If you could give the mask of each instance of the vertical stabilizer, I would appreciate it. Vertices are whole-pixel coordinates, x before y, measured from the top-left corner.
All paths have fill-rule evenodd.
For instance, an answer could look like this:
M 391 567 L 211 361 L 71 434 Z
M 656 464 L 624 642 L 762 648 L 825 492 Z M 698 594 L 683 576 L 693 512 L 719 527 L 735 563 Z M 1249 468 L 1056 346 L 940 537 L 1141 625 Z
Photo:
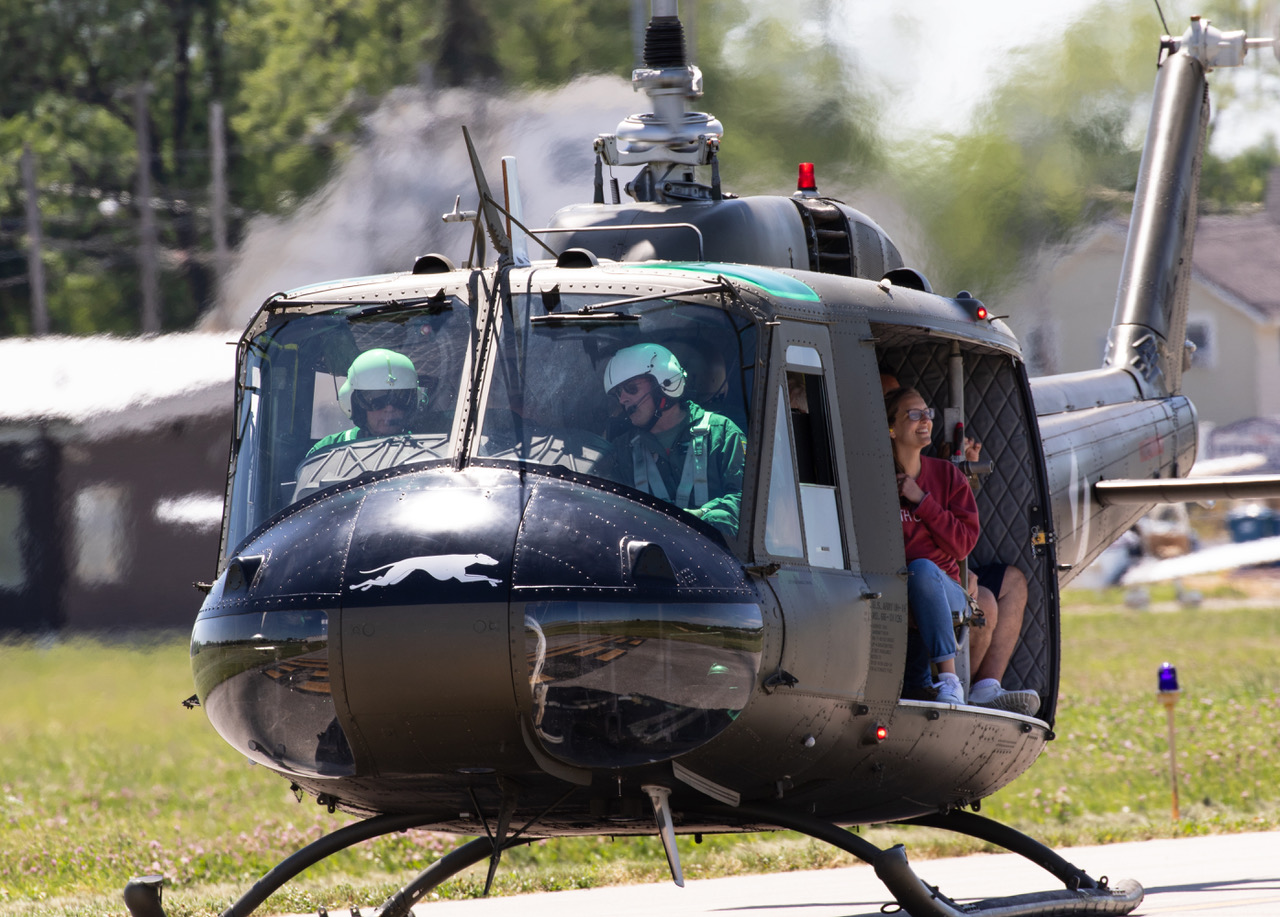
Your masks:
M 1146 398 L 1180 393 L 1182 373 L 1190 355 L 1185 339 L 1187 301 L 1196 219 L 1199 175 L 1210 109 L 1206 73 L 1216 68 L 1241 66 L 1250 47 L 1272 45 L 1274 38 L 1248 38 L 1243 30 L 1221 32 L 1200 16 L 1193 16 L 1186 32 L 1178 38 L 1164 37 L 1151 117 L 1143 151 L 1112 327 L 1109 333 L 1105 366 L 1122 368 L 1133 374 Z
M 1147 398 L 1179 392 L 1184 361 L 1186 312 L 1195 224 L 1199 173 L 1209 112 L 1205 66 L 1185 52 L 1170 54 L 1162 63 L 1157 80 L 1152 116 L 1144 146 L 1112 326 L 1108 336 L 1105 365 L 1121 367 L 1134 374 Z

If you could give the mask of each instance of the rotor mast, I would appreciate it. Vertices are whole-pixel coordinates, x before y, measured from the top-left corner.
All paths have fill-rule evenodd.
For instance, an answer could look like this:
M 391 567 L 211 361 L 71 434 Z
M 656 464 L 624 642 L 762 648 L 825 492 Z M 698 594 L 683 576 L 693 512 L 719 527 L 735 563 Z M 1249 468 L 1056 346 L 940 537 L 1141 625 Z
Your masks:
M 639 174 L 625 186 L 626 193 L 639 202 L 670 202 L 696 200 L 719 200 L 721 196 L 716 157 L 724 127 L 708 113 L 688 110 L 688 103 L 703 96 L 701 70 L 687 61 L 684 30 L 678 14 L 678 0 L 652 0 L 652 15 L 645 34 L 644 66 L 632 72 L 633 89 L 648 94 L 653 109 L 650 113 L 634 114 L 621 121 L 614 133 L 598 135 L 594 145 L 598 160 L 613 166 L 641 166 Z M 694 167 L 712 165 L 712 181 L 710 186 L 697 182 Z

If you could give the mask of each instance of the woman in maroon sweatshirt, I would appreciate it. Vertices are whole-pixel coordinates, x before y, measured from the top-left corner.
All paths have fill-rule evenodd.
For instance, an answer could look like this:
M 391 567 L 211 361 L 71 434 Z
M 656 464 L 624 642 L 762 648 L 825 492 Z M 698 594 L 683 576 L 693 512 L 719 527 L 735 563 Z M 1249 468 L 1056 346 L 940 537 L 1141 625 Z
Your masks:
M 933 411 L 913 388 L 896 388 L 884 396 L 895 463 L 908 574 L 908 597 L 911 619 L 915 626 L 909 630 L 908 653 L 904 682 L 904 696 L 919 696 L 924 688 L 937 688 L 937 700 L 946 703 L 964 703 L 964 691 L 955 671 L 956 640 L 952 621 L 953 611 L 963 611 L 968 599 L 959 581 L 959 562 L 971 552 L 979 536 L 978 512 L 971 489 L 963 474 L 950 462 L 921 455 L 931 441 Z M 935 686 L 930 675 L 929 662 L 936 664 L 940 680 Z

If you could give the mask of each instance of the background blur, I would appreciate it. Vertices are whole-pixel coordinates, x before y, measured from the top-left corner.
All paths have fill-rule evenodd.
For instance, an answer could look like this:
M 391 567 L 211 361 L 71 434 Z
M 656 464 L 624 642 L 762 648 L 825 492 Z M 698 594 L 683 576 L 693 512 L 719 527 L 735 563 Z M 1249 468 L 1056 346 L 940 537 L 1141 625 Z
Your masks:
M 475 201 L 459 127 L 468 125 L 492 174 L 501 155 L 517 156 L 530 224 L 590 194 L 593 138 L 645 104 L 629 86 L 649 6 L 620 0 L 103 0 L 91 3 L 0 0 L 0 358 L 12 383 L 0 410 L 0 629 L 189 625 L 201 599 L 190 583 L 213 578 L 230 418 L 235 337 L 270 293 L 327 278 L 406 269 L 427 250 L 465 261 L 470 234 L 439 215 Z M 706 74 L 703 107 L 726 125 L 720 165 L 726 188 L 741 194 L 790 192 L 799 160 L 816 162 L 819 190 L 872 214 L 939 292 L 972 291 L 1020 333 L 1033 371 L 1063 371 L 1099 365 L 1099 337 L 1108 323 L 1163 24 L 1154 2 L 1060 3 L 1044 9 L 1002 0 L 898 4 L 827 0 L 686 0 L 680 5 L 692 58 Z M 1216 111 L 1201 188 L 1203 210 L 1191 328 L 1203 353 L 1186 386 L 1208 424 L 1270 448 L 1280 441 L 1280 303 L 1267 281 L 1280 269 L 1280 66 L 1260 53 L 1242 69 L 1212 75 Z M 1168 31 L 1181 34 L 1192 11 L 1260 35 L 1275 29 L 1269 4 L 1164 2 Z M 1238 283 L 1241 263 L 1256 265 L 1257 282 Z

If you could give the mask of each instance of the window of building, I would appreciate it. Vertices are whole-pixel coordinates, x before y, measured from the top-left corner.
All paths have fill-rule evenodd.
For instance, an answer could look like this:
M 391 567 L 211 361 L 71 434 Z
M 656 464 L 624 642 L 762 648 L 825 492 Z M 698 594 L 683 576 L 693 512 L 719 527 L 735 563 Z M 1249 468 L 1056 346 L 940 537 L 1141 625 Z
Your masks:
M 24 567 L 22 546 L 23 518 L 22 491 L 18 487 L 5 486 L 0 488 L 0 589 L 17 591 L 23 589 L 26 583 L 26 575 Z
M 79 582 L 87 586 L 109 585 L 123 582 L 131 560 L 130 541 L 128 534 L 128 496 L 126 488 L 120 485 L 96 484 L 81 489 L 75 496 L 73 510 L 74 552 L 74 572 Z
M 1196 349 L 1191 359 L 1191 368 L 1211 370 L 1217 367 L 1216 337 L 1216 323 L 1211 315 L 1189 315 L 1186 327 L 1186 339 L 1195 345 Z

